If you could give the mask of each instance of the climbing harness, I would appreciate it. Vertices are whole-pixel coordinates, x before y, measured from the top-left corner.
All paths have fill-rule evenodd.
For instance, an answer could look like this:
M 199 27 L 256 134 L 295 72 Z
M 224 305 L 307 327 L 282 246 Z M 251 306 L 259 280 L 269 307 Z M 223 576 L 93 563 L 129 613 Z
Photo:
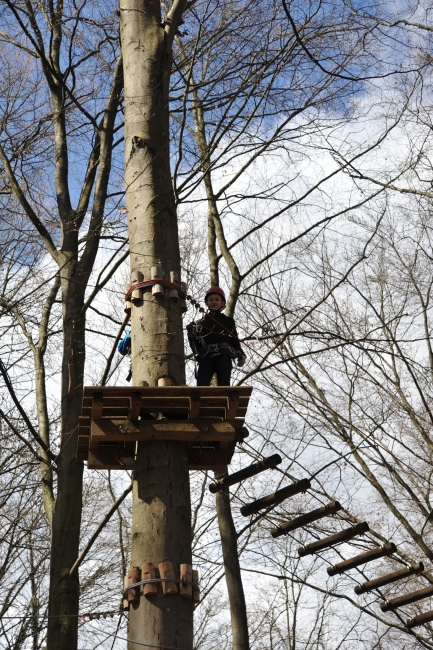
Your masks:
M 198 359 L 207 357 L 212 358 L 221 354 L 224 354 L 232 359 L 240 358 L 243 356 L 241 351 L 236 349 L 228 343 L 224 342 L 219 343 L 207 344 L 205 338 L 207 335 L 201 333 L 203 329 L 199 321 L 197 323 L 188 325 L 187 329 L 189 336 L 189 340 L 195 356 Z M 197 346 L 197 341 L 198 341 L 201 349 L 199 350 Z M 224 326 L 219 323 L 218 324 L 225 329 Z M 227 336 L 233 336 L 230 332 Z M 193 331 L 195 328 L 195 334 Z M 212 330 L 209 334 L 213 332 Z

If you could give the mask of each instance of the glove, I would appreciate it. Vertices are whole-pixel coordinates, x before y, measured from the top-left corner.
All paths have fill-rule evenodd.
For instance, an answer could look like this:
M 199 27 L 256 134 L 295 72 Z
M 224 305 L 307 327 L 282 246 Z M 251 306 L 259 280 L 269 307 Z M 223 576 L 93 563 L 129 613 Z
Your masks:
M 246 357 L 247 356 L 243 355 L 239 357 L 237 361 L 237 366 L 239 367 L 243 367 L 245 363 L 246 359 Z

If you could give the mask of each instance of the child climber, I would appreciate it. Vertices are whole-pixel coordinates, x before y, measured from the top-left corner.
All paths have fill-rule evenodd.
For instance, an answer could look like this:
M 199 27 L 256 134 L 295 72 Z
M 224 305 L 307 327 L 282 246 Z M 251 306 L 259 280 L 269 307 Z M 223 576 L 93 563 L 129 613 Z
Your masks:
M 244 365 L 246 358 L 241 348 L 236 329 L 234 319 L 221 313 L 226 305 L 225 292 L 219 287 L 213 286 L 206 292 L 205 303 L 209 311 L 202 319 L 187 326 L 189 342 L 198 363 L 198 369 L 196 377 L 198 386 L 209 386 L 214 372 L 217 376 L 217 382 L 219 386 L 229 386 L 232 367 L 232 359 L 237 359 L 237 364 L 240 368 Z

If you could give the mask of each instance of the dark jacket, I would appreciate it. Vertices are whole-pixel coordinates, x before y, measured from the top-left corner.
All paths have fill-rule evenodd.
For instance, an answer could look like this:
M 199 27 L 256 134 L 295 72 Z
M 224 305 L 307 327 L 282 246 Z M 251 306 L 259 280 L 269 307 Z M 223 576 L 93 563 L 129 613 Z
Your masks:
M 205 356 L 207 353 L 207 347 L 211 345 L 224 343 L 230 345 L 234 350 L 239 351 L 243 356 L 243 353 L 238 336 L 234 319 L 220 312 L 213 314 L 207 314 L 199 321 L 190 324 L 187 328 L 189 340 L 192 350 L 200 356 Z

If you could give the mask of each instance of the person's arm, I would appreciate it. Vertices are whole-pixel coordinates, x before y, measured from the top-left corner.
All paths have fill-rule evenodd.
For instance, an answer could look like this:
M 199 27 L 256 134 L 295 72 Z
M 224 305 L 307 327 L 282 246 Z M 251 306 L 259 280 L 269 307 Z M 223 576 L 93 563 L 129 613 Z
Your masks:
M 245 363 L 246 359 L 246 355 L 242 349 L 241 345 L 237 331 L 236 326 L 234 319 L 231 319 L 233 325 L 231 337 L 232 347 L 240 353 L 237 359 L 237 363 L 238 367 L 242 367 Z
M 228 320 L 229 320 L 228 328 L 230 332 L 229 336 L 230 338 L 230 343 L 233 348 L 237 350 L 241 350 L 241 346 L 239 338 L 237 331 L 235 322 L 233 318 L 229 318 Z
M 198 355 L 198 350 L 197 341 L 195 337 L 196 328 L 196 324 L 193 320 L 193 322 L 189 323 L 186 327 L 188 339 L 189 344 L 192 350 L 194 355 Z

